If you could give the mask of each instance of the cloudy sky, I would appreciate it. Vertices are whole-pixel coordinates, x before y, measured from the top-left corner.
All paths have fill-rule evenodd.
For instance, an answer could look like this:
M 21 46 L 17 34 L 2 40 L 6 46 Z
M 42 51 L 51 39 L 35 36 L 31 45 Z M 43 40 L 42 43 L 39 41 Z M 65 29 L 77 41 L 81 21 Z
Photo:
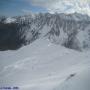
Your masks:
M 56 13 L 54 12 L 63 13 L 74 13 L 74 12 L 86 14 L 90 15 L 90 0 L 0 0 L 0 15 L 12 16 L 19 15 L 27 14 L 33 12 L 35 13 L 40 12 L 45 12 Z

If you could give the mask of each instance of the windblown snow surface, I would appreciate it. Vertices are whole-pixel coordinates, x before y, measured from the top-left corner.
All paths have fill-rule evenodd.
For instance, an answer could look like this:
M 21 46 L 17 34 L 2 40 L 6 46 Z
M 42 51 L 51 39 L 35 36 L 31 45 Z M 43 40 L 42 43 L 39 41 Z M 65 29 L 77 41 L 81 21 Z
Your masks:
M 30 45 L 26 46 L 23 47 L 18 50 L 14 51 L 1 51 L 0 54 L 0 87 L 3 86 L 18 86 L 19 88 L 19 90 L 90 90 L 90 52 L 88 51 L 81 52 L 69 49 L 66 48 L 59 45 L 56 45 L 52 43 L 46 38 L 44 37 L 45 38 L 38 39 Z

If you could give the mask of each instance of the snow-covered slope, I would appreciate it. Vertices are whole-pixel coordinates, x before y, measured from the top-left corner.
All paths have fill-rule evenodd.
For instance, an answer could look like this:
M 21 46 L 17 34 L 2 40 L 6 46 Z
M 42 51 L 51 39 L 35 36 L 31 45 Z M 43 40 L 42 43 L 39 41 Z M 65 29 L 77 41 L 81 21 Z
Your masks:
M 69 78 L 68 76 L 68 79 L 62 82 L 59 86 L 60 87 L 56 87 L 56 88 L 52 90 L 89 90 L 90 88 L 90 77 L 89 79 L 90 73 L 90 67 L 88 68 L 87 68 L 84 70 L 78 73 L 74 76 L 72 74 Z
M 90 80 L 89 76 L 90 74 L 90 52 L 79 52 L 69 49 L 66 48 L 59 45 L 54 44 L 50 42 L 48 38 L 44 37 L 45 38 L 38 39 L 31 44 L 20 49 L 15 51 L 6 51 L 0 52 L 0 86 L 15 86 L 19 87 L 19 90 L 90 90 L 90 84 L 89 86 Z

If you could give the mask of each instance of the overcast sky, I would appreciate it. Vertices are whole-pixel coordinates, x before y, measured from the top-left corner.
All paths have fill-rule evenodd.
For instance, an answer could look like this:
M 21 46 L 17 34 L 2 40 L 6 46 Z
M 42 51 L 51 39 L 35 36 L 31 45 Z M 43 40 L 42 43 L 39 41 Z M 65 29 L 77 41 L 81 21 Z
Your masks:
M 13 16 L 27 14 L 33 12 L 35 13 L 40 12 L 45 12 L 56 13 L 54 12 L 63 13 L 74 13 L 74 12 L 87 14 L 90 15 L 90 0 L 0 0 L 0 15 Z

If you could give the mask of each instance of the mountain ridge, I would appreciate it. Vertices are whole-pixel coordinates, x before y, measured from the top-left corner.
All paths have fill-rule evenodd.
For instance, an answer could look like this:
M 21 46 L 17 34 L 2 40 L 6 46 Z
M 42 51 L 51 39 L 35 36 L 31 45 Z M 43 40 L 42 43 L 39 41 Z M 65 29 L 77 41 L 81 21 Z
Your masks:
M 4 37 L 4 42 L 2 37 L 2 35 L 0 39 L 1 39 L 0 45 L 1 49 L 0 50 L 12 50 L 17 49 L 23 46 L 23 45 L 27 45 L 31 43 L 32 42 L 37 39 L 45 36 L 48 37 L 51 42 L 65 46 L 65 47 L 73 49 L 78 50 L 86 49 L 90 47 L 90 33 L 89 35 L 90 29 L 90 17 L 88 15 L 84 15 L 76 13 L 72 14 L 68 14 L 68 15 L 63 13 L 59 14 L 57 13 L 53 14 L 47 13 L 41 13 L 33 15 L 18 16 L 10 18 L 1 18 L 0 21 L 0 32 Z M 9 37 L 5 38 L 7 36 L 6 34 L 8 30 L 8 33 L 11 32 L 8 36 Z M 2 34 L 2 29 L 3 30 L 3 32 L 6 32 Z M 12 37 L 12 40 L 9 38 Z M 11 45 L 8 43 L 11 42 Z M 16 45 L 16 46 L 13 45 L 17 44 Z M 12 35 L 13 33 L 13 37 Z

